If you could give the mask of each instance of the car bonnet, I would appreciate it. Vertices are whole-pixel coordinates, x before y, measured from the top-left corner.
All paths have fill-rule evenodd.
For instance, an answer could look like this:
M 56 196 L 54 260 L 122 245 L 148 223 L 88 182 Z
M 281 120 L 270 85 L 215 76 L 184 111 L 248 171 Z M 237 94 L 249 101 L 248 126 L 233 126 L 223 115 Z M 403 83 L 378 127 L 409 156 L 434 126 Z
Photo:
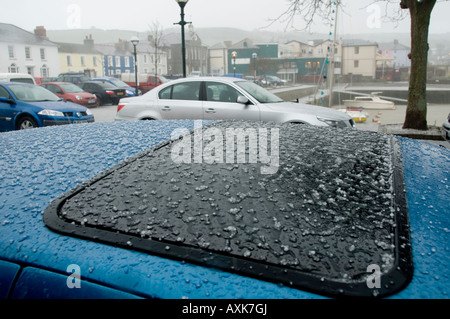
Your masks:
M 0 259 L 38 267 L 70 275 L 66 270 L 68 265 L 75 264 L 80 267 L 82 279 L 92 281 L 146 297 L 167 298 L 320 298 L 320 295 L 310 293 L 284 285 L 239 275 L 209 267 L 197 266 L 188 262 L 178 261 L 132 250 L 79 239 L 70 235 L 62 235 L 48 229 L 42 221 L 42 213 L 54 199 L 92 179 L 100 173 L 169 139 L 173 131 L 180 128 L 194 129 L 193 121 L 132 121 L 122 122 L 84 124 L 2 133 L 0 159 L 2 165 L 0 201 Z M 449 166 L 450 154 L 447 150 L 414 140 L 401 138 L 400 142 L 405 176 L 414 258 L 414 275 L 410 285 L 393 296 L 401 298 L 448 298 L 450 258 L 448 251 L 448 230 L 450 226 L 450 215 L 444 213 L 448 208 Z M 334 141 L 336 134 L 335 129 L 329 138 Z
M 324 117 L 324 118 L 331 119 L 347 121 L 351 119 L 350 116 L 342 112 L 332 109 L 324 107 L 306 104 L 302 103 L 286 102 L 282 102 L 278 103 L 263 103 L 264 106 L 269 108 L 274 111 L 279 112 L 294 114 L 306 114 Z
M 32 104 L 36 106 L 38 106 L 44 109 L 48 109 L 58 111 L 64 112 L 67 111 L 77 111 L 82 112 L 87 110 L 84 106 L 72 102 L 66 101 L 64 101 L 60 100 L 62 101 L 45 101 L 33 102 Z

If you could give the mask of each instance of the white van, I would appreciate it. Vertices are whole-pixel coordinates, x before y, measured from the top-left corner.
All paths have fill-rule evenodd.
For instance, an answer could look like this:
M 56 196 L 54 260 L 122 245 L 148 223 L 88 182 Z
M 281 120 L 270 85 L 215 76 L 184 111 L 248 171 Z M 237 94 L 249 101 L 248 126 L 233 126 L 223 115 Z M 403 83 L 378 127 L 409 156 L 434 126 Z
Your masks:
M 19 82 L 32 84 L 36 84 L 35 80 L 31 75 L 24 73 L 0 73 L 0 82 Z

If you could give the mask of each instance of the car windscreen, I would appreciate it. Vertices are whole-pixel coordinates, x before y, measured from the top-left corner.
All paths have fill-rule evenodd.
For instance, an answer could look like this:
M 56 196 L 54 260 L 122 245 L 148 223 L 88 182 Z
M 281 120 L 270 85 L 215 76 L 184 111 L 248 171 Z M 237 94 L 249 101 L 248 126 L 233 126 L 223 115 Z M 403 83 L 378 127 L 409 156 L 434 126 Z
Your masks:
M 67 93 L 80 93 L 84 92 L 79 86 L 72 84 L 66 83 L 68 84 L 60 84 L 61 88 Z
M 117 79 L 112 79 L 110 80 L 113 85 L 120 88 L 124 88 L 129 87 L 129 85 L 122 81 Z
M 102 87 L 102 88 L 107 89 L 117 89 L 117 87 L 112 84 L 108 82 L 102 81 L 95 81 L 95 83 L 96 83 Z
M 116 166 L 73 190 L 51 203 L 44 213 L 44 220 L 47 226 L 57 232 L 193 263 L 237 273 L 329 296 L 385 296 L 401 290 L 410 281 L 413 271 L 401 155 L 397 139 L 391 136 L 353 130 L 339 130 L 290 124 L 277 125 L 269 123 L 223 121 L 202 128 L 174 138 Z
M 262 103 L 276 103 L 283 102 L 283 100 L 277 96 L 256 84 L 252 82 L 248 81 L 238 81 L 234 83 L 243 89 L 247 92 L 259 102 Z
M 26 102 L 52 101 L 59 101 L 60 99 L 59 97 L 48 90 L 42 87 L 34 85 L 9 85 L 10 89 L 18 100 Z
M 33 84 L 35 84 L 33 80 L 30 78 L 11 78 L 11 80 L 9 81 L 13 82 L 26 83 L 35 85 Z

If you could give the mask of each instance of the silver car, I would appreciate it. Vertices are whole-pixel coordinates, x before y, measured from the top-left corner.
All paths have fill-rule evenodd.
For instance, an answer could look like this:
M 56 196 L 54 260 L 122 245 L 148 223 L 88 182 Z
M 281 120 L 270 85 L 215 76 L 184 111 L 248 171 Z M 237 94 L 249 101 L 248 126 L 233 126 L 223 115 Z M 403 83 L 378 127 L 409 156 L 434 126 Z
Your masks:
M 355 126 L 351 117 L 344 113 L 328 108 L 300 103 L 286 102 L 263 88 L 252 82 L 236 78 L 226 77 L 221 78 L 209 77 L 181 79 L 169 82 L 158 87 L 141 96 L 120 99 L 115 120 L 165 120 L 178 119 L 225 120 L 229 119 L 259 121 L 283 123 L 288 122 L 342 128 L 351 128 Z

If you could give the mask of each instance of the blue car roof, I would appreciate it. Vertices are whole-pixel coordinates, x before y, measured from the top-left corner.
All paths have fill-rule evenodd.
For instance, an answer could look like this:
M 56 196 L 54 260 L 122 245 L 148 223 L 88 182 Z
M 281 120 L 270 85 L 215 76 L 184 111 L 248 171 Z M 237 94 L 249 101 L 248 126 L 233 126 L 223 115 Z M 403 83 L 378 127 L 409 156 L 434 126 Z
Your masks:
M 53 200 L 119 163 L 170 139 L 173 131 L 181 127 L 191 130 L 195 127 L 193 121 L 141 121 L 85 124 L 2 133 L 0 142 L 2 170 L 2 191 L 0 195 L 0 259 L 53 271 L 64 273 L 68 265 L 75 264 L 80 266 L 83 278 L 130 293 L 146 297 L 167 298 L 323 298 L 320 295 L 261 280 L 210 268 L 82 239 L 61 235 L 47 228 L 43 221 L 43 212 Z M 449 169 L 450 151 L 413 140 L 400 138 L 411 233 L 414 274 L 409 286 L 392 296 L 402 298 L 446 298 L 450 284 L 449 274 L 450 264 L 448 248 L 449 216 L 445 213 L 449 203 Z

